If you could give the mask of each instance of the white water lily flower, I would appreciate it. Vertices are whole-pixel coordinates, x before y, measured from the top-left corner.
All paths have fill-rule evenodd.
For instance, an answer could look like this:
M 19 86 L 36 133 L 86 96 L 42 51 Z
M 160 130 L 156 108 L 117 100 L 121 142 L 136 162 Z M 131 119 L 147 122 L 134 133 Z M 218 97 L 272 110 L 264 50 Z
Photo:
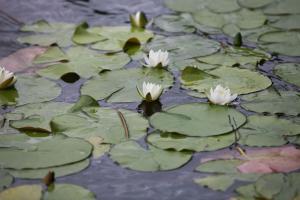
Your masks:
M 211 100 L 209 101 L 215 104 L 224 105 L 229 103 L 235 99 L 237 98 L 237 94 L 233 94 L 232 96 L 229 88 L 224 88 L 220 85 L 217 85 L 215 89 L 211 88 L 210 91 L 210 95 L 208 95 L 208 99 Z
M 138 92 L 143 99 L 147 101 L 154 101 L 158 99 L 161 95 L 163 91 L 163 89 L 161 85 L 148 82 L 143 82 L 143 85 L 142 90 L 141 92 L 137 86 L 137 88 Z
M 169 63 L 168 52 L 166 51 L 159 50 L 156 52 L 152 50 L 150 50 L 149 55 L 149 57 L 148 57 L 145 55 L 144 54 L 145 66 L 150 67 L 155 67 L 160 66 L 164 67 L 168 65 Z
M 9 87 L 13 85 L 16 81 L 16 78 L 13 73 L 6 70 L 4 68 L 0 67 L 0 89 L 4 89 Z

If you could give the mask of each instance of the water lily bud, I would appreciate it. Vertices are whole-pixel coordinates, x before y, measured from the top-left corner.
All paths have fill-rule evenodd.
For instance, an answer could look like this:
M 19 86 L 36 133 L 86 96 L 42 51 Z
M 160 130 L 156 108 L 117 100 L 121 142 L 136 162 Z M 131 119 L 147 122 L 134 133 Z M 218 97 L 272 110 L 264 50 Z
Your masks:
M 229 103 L 235 99 L 237 98 L 237 94 L 233 94 L 232 96 L 229 88 L 224 88 L 220 85 L 217 85 L 215 89 L 211 88 L 210 91 L 210 95 L 208 95 L 208 98 L 210 102 L 215 104 L 224 105 Z
M 149 54 L 149 58 L 147 55 L 144 55 L 145 64 L 143 64 L 147 67 L 164 67 L 168 65 L 169 63 L 168 52 L 166 51 L 159 50 L 155 52 L 156 51 L 150 50 Z
M 242 41 L 242 36 L 240 32 L 238 32 L 235 36 L 233 40 L 233 45 L 237 47 L 238 47 L 242 46 L 243 42 Z
M 153 101 L 157 100 L 161 95 L 163 91 L 163 89 L 161 85 L 152 83 L 143 82 L 143 85 L 142 90 L 141 92 L 137 86 L 137 90 L 140 96 L 146 101 L 152 102 Z
M 17 80 L 13 73 L 8 71 L 1 67 L 0 68 L 0 89 L 4 89 L 9 87 L 13 85 L 16 81 Z
M 131 26 L 134 28 L 145 28 L 145 27 L 148 22 L 148 21 L 144 12 L 138 11 L 140 12 L 138 12 L 134 15 L 129 15 Z

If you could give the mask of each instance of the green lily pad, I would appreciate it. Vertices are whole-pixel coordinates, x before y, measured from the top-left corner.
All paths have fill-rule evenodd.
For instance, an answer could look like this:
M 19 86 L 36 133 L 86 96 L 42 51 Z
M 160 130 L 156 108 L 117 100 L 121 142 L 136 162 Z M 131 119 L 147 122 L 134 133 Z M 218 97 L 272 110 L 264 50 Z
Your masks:
M 75 29 L 72 39 L 75 43 L 80 44 L 87 44 L 97 42 L 103 40 L 105 40 L 105 37 L 99 35 L 95 33 L 92 33 L 87 30 L 89 27 L 90 26 L 86 23 L 80 23 Z
M 252 9 L 261 8 L 266 6 L 275 1 L 273 0 L 238 0 L 238 3 L 243 7 Z
M 101 27 L 93 27 L 87 30 L 89 31 L 89 32 L 103 36 L 106 39 L 92 45 L 92 49 L 111 51 L 119 51 L 123 50 L 124 46 L 129 40 L 134 38 L 138 40 L 142 45 L 146 43 L 150 39 L 155 35 L 151 32 L 151 31 L 143 29 L 135 29 L 128 26 L 105 26 Z
M 168 149 L 172 149 L 177 151 L 188 150 L 199 152 L 206 151 L 212 151 L 224 148 L 229 146 L 234 143 L 234 135 L 232 134 L 228 134 L 210 137 L 189 137 L 182 135 L 181 135 L 174 133 L 162 133 L 158 131 L 156 131 L 148 136 L 147 138 L 147 142 L 154 146 L 158 148 L 167 150 Z
M 165 31 L 172 32 L 182 32 L 191 33 L 196 31 L 195 24 L 191 15 L 187 13 L 182 13 L 184 14 L 176 15 L 162 15 L 155 18 L 154 22 L 156 26 Z
M 191 104 L 185 104 L 173 107 L 168 109 L 164 112 L 155 113 L 150 119 L 150 123 L 156 128 L 164 132 L 173 132 L 189 136 L 202 136 L 200 137 L 219 135 L 233 131 L 229 121 L 228 116 L 233 117 L 236 121 L 238 127 L 245 123 L 246 119 L 244 115 L 232 108 L 225 106 L 212 105 L 205 103 L 193 103 Z
M 197 12 L 194 12 L 193 15 L 195 21 L 201 24 L 206 25 L 210 27 L 221 29 L 224 25 L 229 24 L 234 24 L 238 26 L 239 28 L 244 29 L 252 29 L 257 28 L 263 26 L 266 20 L 266 16 L 260 11 L 251 11 L 247 9 L 242 9 L 236 12 L 221 14 L 214 13 L 206 9 L 204 9 Z
M 85 159 L 85 160 L 73 163 L 73 164 L 62 165 L 60 166 L 47 168 L 29 169 L 24 169 L 18 170 L 10 169 L 6 170 L 15 177 L 19 178 L 28 179 L 40 179 L 44 177 L 49 171 L 53 171 L 55 173 L 55 177 L 59 177 L 76 173 L 81 171 L 88 167 L 90 162 L 89 163 L 89 159 Z
M 17 81 L 14 86 L 14 87 L 3 90 L 1 90 L 0 97 L 0 105 L 11 105 L 16 104 L 21 105 L 31 103 L 42 102 L 51 100 L 55 98 L 60 94 L 61 90 L 59 86 L 54 82 L 53 82 L 41 77 L 25 75 L 18 75 L 17 77 Z
M 10 125 L 15 128 L 25 131 L 26 130 L 30 130 L 47 132 L 51 133 L 51 127 L 50 122 L 53 117 L 65 113 L 71 108 L 72 104 L 60 102 L 44 102 L 46 103 L 41 103 L 27 104 L 23 106 L 18 107 L 12 112 L 16 114 L 21 114 L 23 115 L 22 119 L 11 121 L 10 120 Z
M 207 73 L 201 70 L 195 68 L 191 71 L 192 67 L 187 67 L 182 71 L 181 78 L 181 82 L 184 88 L 191 89 L 195 90 L 201 93 L 208 93 L 209 89 L 215 87 L 219 84 L 230 88 L 231 92 L 239 94 L 245 94 L 262 90 L 270 86 L 272 83 L 270 79 L 262 75 L 257 72 L 250 71 L 246 69 L 242 69 L 227 67 L 221 67 L 208 72 Z
M 300 54 L 298 50 L 300 47 L 300 41 L 299 37 L 300 33 L 295 31 L 283 32 L 285 31 L 277 31 L 273 32 L 269 32 L 261 35 L 258 39 L 261 44 L 261 47 L 267 49 L 268 51 L 277 53 L 289 56 L 300 56 Z
M 19 36 L 18 41 L 22 43 L 35 44 L 42 46 L 49 46 L 53 44 L 56 44 L 62 47 L 67 47 L 72 45 L 71 37 L 72 37 L 74 30 L 75 26 L 74 24 L 62 23 L 50 23 L 44 20 L 40 20 L 30 25 L 26 25 L 21 28 L 22 31 L 32 31 L 38 33 L 32 35 L 20 37 Z
M 73 137 L 85 138 L 85 139 L 89 140 L 89 138 L 97 136 L 103 138 L 103 143 L 109 143 L 116 144 L 126 140 L 126 134 L 119 115 L 117 111 L 113 109 L 107 108 L 84 108 L 83 111 L 85 113 L 68 114 L 57 116 L 52 119 L 51 124 L 54 132 L 61 132 L 68 136 Z M 131 111 L 125 110 L 119 110 L 122 114 L 126 122 L 128 128 L 128 132 L 129 138 L 138 139 L 145 135 L 148 124 L 147 120 L 143 118 L 140 114 Z
M 220 49 L 220 45 L 218 42 L 198 36 L 194 35 L 185 35 L 181 36 L 165 37 L 163 38 L 153 39 L 152 42 L 147 45 L 147 49 L 159 50 L 160 49 L 169 51 L 170 62 L 175 63 L 179 60 L 183 60 L 197 57 L 202 56 L 206 56 L 212 54 L 216 52 Z M 169 65 L 172 67 L 172 64 Z
M 275 69 L 274 70 L 275 74 L 277 75 L 285 81 L 291 83 L 300 87 L 300 82 L 299 78 L 300 74 L 300 64 L 294 63 L 282 63 L 284 64 L 280 64 L 276 65 Z
M 0 199 L 3 200 L 40 200 L 42 197 L 42 186 L 38 185 L 22 185 L 20 186 L 19 186 L 11 188 L 5 190 L 0 193 Z
M 271 88 L 271 89 L 267 90 L 257 93 L 242 96 L 243 101 L 241 106 L 246 109 L 252 111 L 260 113 L 282 114 L 283 113 L 287 115 L 298 115 L 300 112 L 300 105 L 295 102 L 299 102 L 300 100 L 299 94 L 295 92 L 289 91 L 279 91 L 280 93 L 276 92 L 275 90 Z
M 173 85 L 173 78 L 171 74 L 167 70 L 159 68 L 147 68 L 143 67 L 141 68 L 136 68 L 119 70 L 103 72 L 89 80 L 82 86 L 81 91 L 82 94 L 90 95 L 95 99 L 99 100 L 106 99 L 110 102 L 132 102 L 141 100 L 141 98 L 138 94 L 136 87 L 141 88 L 143 81 L 159 84 L 165 89 Z
M 300 19 L 300 15 L 290 15 L 286 16 L 281 16 L 278 21 L 274 22 L 276 23 L 269 24 L 274 27 L 283 29 L 287 30 L 300 29 L 300 25 L 299 23 Z
M 229 48 L 225 48 L 223 52 L 219 52 L 211 55 L 197 58 L 198 60 L 209 64 L 223 66 L 232 66 L 239 65 L 240 67 L 244 67 L 248 68 L 250 67 L 245 65 L 249 65 L 253 68 L 255 68 L 256 64 L 263 60 L 268 60 L 272 57 L 267 53 L 258 49 L 254 49 L 254 50 L 248 48 L 228 47 Z
M 270 15 L 276 15 L 291 14 L 295 14 L 300 13 L 300 2 L 297 0 L 283 0 L 282 1 L 278 1 L 276 2 L 278 3 L 272 4 L 265 9 L 264 8 L 264 13 Z
M 83 140 L 74 138 L 69 138 L 62 135 L 51 136 L 44 138 L 32 138 L 24 134 L 4 134 L 0 136 L 0 165 L 5 168 L 20 169 L 32 169 L 45 168 L 63 165 L 80 161 L 85 159 L 91 154 L 92 146 L 87 142 Z
M 300 134 L 300 125 L 297 124 L 285 119 L 280 119 L 276 117 L 272 116 L 260 116 L 254 115 L 249 117 L 248 118 L 247 122 L 244 126 L 239 129 L 241 135 L 241 139 L 239 141 L 240 144 L 251 146 L 259 146 L 257 147 L 266 146 L 279 146 L 283 145 L 287 143 L 286 137 Z
M 80 186 L 71 184 L 55 184 L 53 188 L 53 190 L 49 190 L 45 192 L 43 200 L 48 200 L 69 199 L 76 200 L 94 200 L 96 199 L 94 194 L 90 191 Z
M 11 185 L 13 181 L 13 178 L 6 170 L 2 170 L 1 168 L 0 173 L 0 191 L 1 191 Z
M 182 12 L 193 12 L 199 10 L 200 10 L 206 6 L 207 0 L 188 0 L 184 1 L 180 0 L 165 0 L 164 2 L 167 7 L 175 11 Z
M 223 1 L 215 0 L 209 0 L 206 6 L 208 9 L 216 13 L 225 13 L 232 12 L 236 11 L 240 9 L 240 7 L 237 2 L 237 0 L 221 0 Z
M 236 167 L 241 164 L 243 163 L 243 161 L 238 159 L 222 159 L 218 160 L 213 160 L 200 164 L 195 170 L 200 172 L 211 173 L 218 173 L 231 174 L 235 174 L 239 173 L 238 169 Z
M 61 62 L 54 64 L 52 64 L 45 68 L 37 71 L 39 75 L 54 79 L 59 79 L 63 75 L 72 72 L 77 74 L 84 78 L 88 78 L 104 70 L 120 69 L 130 61 L 130 59 L 127 54 L 123 53 L 111 54 L 100 54 L 99 52 L 91 50 L 85 47 L 73 47 L 68 49 L 65 55 L 68 62 Z M 42 63 L 48 63 L 54 61 L 61 61 L 62 59 L 61 57 L 57 57 L 57 53 L 49 50 L 42 54 L 41 56 L 37 57 L 35 62 Z M 62 51 L 61 54 L 65 54 Z
M 158 149 L 150 145 L 148 150 L 144 149 L 134 141 L 129 141 L 122 143 L 118 144 L 113 147 L 110 152 L 110 158 L 114 161 L 118 163 L 123 167 L 139 171 L 152 171 L 169 170 L 179 168 L 190 160 L 192 155 L 190 152 L 183 152 L 169 151 Z

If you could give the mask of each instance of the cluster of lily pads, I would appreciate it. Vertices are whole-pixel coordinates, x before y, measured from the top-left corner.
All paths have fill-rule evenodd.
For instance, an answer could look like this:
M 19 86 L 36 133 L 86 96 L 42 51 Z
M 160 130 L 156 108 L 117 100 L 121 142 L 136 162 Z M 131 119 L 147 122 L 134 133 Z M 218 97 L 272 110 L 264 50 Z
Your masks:
M 243 174 L 239 167 L 252 159 L 241 147 L 278 147 L 290 143 L 300 145 L 300 125 L 296 117 L 300 112 L 298 91 L 284 91 L 272 86 L 272 80 L 259 71 L 259 65 L 273 57 L 264 50 L 226 45 L 207 37 L 192 33 L 196 28 L 203 32 L 214 33 L 227 30 L 241 32 L 243 38 L 248 39 L 246 33 L 262 31 L 278 28 L 284 29 L 281 20 L 288 20 L 292 27 L 297 11 L 288 5 L 298 6 L 297 1 L 288 0 L 282 1 L 270 0 L 266 1 L 228 0 L 221 1 L 189 0 L 190 1 L 167 0 L 166 5 L 172 9 L 185 13 L 156 17 L 154 24 L 169 32 L 185 32 L 177 36 L 163 36 L 146 29 L 147 20 L 142 12 L 130 16 L 131 26 L 100 26 L 90 27 L 86 22 L 78 25 L 41 20 L 29 25 L 23 26 L 21 30 L 30 34 L 17 39 L 23 43 L 40 46 L 45 49 L 35 56 L 25 70 L 14 75 L 4 69 L 0 69 L 0 104 L 4 109 L 1 117 L 0 142 L 0 190 L 12 184 L 13 177 L 31 179 L 43 178 L 49 171 L 54 171 L 57 177 L 75 173 L 87 168 L 92 158 L 96 159 L 107 153 L 111 159 L 122 167 L 145 172 L 175 169 L 187 164 L 195 152 L 214 151 L 228 147 L 235 147 L 243 156 L 239 159 L 217 159 L 200 165 L 197 171 L 223 173 L 220 177 L 211 176 L 194 180 L 198 184 L 218 190 L 226 190 L 230 185 L 219 185 L 224 182 L 232 183 L 236 180 L 257 182 L 238 190 L 239 199 L 253 199 L 259 195 L 264 198 L 283 195 L 281 191 L 287 181 L 292 185 L 300 178 L 297 173 L 289 175 L 274 175 L 281 185 L 271 194 L 264 192 L 264 181 L 274 178 L 255 174 Z M 65 189 L 69 191 L 70 195 L 80 193 L 83 199 L 94 199 L 93 195 L 85 189 L 78 186 L 63 184 L 55 184 L 55 190 L 44 192 L 40 185 L 22 186 L 8 189 L 0 193 L 0 197 L 18 199 L 20 195 L 32 190 L 37 195 L 36 199 L 58 199 Z M 181 84 L 181 90 L 191 96 L 202 98 L 203 102 L 183 104 L 161 109 L 159 98 L 167 96 L 175 81 Z M 58 83 L 59 79 L 71 85 L 80 78 L 84 81 L 80 89 L 80 97 L 75 103 L 56 101 L 62 90 Z M 274 73 L 287 82 L 299 87 L 299 64 L 290 63 L 276 65 Z M 139 105 L 144 111 L 144 115 L 130 110 L 101 107 L 100 100 L 113 103 L 143 102 Z M 241 112 L 241 107 L 256 114 L 248 116 Z M 141 146 L 137 141 L 143 139 L 147 144 L 147 149 Z M 299 164 L 294 167 L 281 172 L 289 172 L 300 168 Z M 225 172 L 213 169 L 229 165 Z M 287 19 L 275 16 L 283 12 L 288 15 Z M 279 118 L 276 114 L 289 115 L 289 119 Z M 258 163 L 266 167 L 265 160 L 255 159 Z M 300 34 L 296 31 L 288 31 L 283 34 Z M 213 165 L 210 171 L 204 170 L 206 165 Z M 155 128 L 151 133 L 147 132 L 149 127 Z M 270 49 L 274 42 L 264 46 Z M 295 189 L 293 195 L 299 194 L 299 190 Z M 153 111 L 147 116 L 148 109 Z M 267 29 L 265 20 L 269 20 Z M 286 45 L 285 40 L 279 45 Z M 269 13 L 276 14 L 270 18 Z M 237 102 L 230 103 L 238 97 Z M 5 110 L 8 105 L 11 111 Z M 299 158 L 298 150 L 294 149 Z M 159 109 L 154 108 L 159 103 Z M 278 52 L 284 54 L 285 50 Z

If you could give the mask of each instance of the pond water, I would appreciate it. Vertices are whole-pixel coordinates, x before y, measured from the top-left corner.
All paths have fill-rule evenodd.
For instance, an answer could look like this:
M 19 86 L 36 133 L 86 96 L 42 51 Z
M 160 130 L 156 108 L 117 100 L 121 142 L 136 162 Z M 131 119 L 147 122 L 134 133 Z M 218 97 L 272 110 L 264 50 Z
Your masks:
M 158 199 L 165 200 L 170 199 L 175 200 L 190 199 L 205 200 L 209 199 L 214 200 L 219 200 L 228 199 L 233 196 L 235 187 L 241 183 L 237 182 L 225 192 L 214 191 L 210 189 L 202 187 L 194 183 L 193 178 L 206 177 L 205 173 L 196 172 L 195 169 L 200 163 L 200 159 L 214 153 L 201 152 L 193 154 L 192 160 L 182 167 L 178 169 L 168 171 L 152 172 L 140 172 L 124 168 L 116 164 L 106 155 L 98 159 L 92 159 L 89 167 L 79 173 L 62 177 L 56 179 L 56 183 L 70 183 L 82 186 L 93 192 L 99 200 L 137 200 L 143 199 L 147 200 Z M 139 11 L 144 11 L 149 19 L 162 14 L 175 13 L 163 5 L 163 0 L 64 0 L 56 0 L 52 1 L 40 0 L 29 0 L 25 1 L 15 0 L 0 0 L 0 58 L 5 57 L 19 49 L 23 48 L 27 46 L 18 42 L 17 38 L 26 34 L 19 31 L 21 25 L 33 22 L 39 19 L 44 19 L 48 21 L 61 21 L 75 23 L 77 24 L 83 21 L 87 21 L 91 26 L 96 25 L 130 25 L 128 17 L 128 13 L 133 13 Z M 173 73 L 176 78 L 174 86 L 161 96 L 162 109 L 164 109 L 173 105 L 195 102 L 205 102 L 206 100 L 187 95 L 187 90 L 181 89 L 178 71 Z M 272 70 L 277 63 L 288 62 L 300 63 L 300 57 L 277 56 L 261 65 L 258 70 L 272 80 L 274 86 L 283 90 L 294 90 L 300 92 L 300 88 L 279 79 L 273 74 Z M 54 101 L 73 103 L 77 101 L 80 95 L 80 88 L 87 80 L 82 78 L 74 83 L 67 83 L 61 80 L 57 81 L 62 89 L 62 93 Z M 109 103 L 102 99 L 99 103 L 102 107 L 121 108 L 137 111 L 139 103 Z M 41 180 L 35 180 L 15 179 L 13 186 L 31 183 L 35 183 L 39 184 Z M 232 41 L 228 37 L 221 34 L 210 36 L 214 40 L 221 42 L 227 43 Z M 151 28 L 155 32 L 166 36 L 179 35 L 181 33 L 174 33 L 164 32 L 157 28 Z M 136 61 L 132 61 L 125 66 L 127 68 L 134 68 L 140 63 Z M 238 105 L 236 108 L 247 116 L 253 112 L 247 111 Z M 8 112 L 10 108 L 2 107 L 0 111 L 2 113 Z M 252 47 L 256 44 L 246 42 L 246 46 Z M 142 139 L 138 142 L 145 147 L 146 143 Z M 231 151 L 230 149 L 219 150 L 220 153 Z M 203 35 L 199 30 L 196 34 Z

